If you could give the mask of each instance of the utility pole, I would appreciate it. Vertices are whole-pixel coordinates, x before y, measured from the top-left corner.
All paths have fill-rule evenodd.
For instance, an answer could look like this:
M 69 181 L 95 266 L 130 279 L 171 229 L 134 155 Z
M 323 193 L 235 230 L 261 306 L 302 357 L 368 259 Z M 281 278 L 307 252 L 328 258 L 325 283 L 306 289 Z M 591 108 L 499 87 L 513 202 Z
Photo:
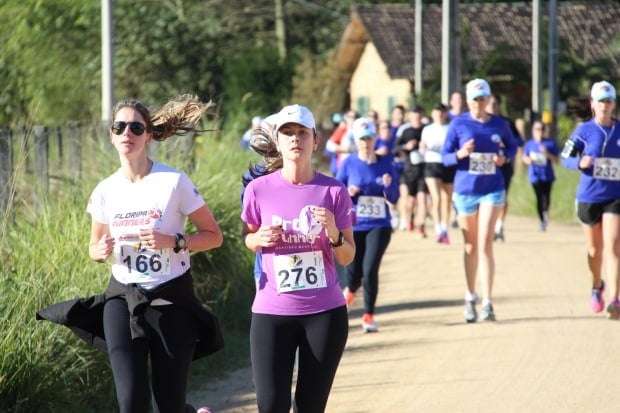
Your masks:
M 275 31 L 279 56 L 281 61 L 284 61 L 286 57 L 286 38 L 284 17 L 283 6 L 283 0 L 275 0 Z
M 422 92 L 423 86 L 423 0 L 415 0 L 414 5 L 415 20 L 414 27 L 415 38 L 414 41 L 414 93 L 416 97 L 419 97 Z
M 452 92 L 458 89 L 461 81 L 460 70 L 460 45 L 458 25 L 458 12 L 459 0 L 443 0 L 442 7 L 442 77 L 441 96 L 442 102 L 447 103 Z
M 550 102 L 551 122 L 550 132 L 552 137 L 556 135 L 557 127 L 558 97 L 558 79 L 557 72 L 558 50 L 557 12 L 557 0 L 549 0 L 549 50 L 548 73 L 548 81 Z
M 541 50 L 541 27 L 542 15 L 541 0 L 533 0 L 532 7 L 532 65 L 531 69 L 532 73 L 532 87 L 531 94 L 532 108 L 531 120 L 540 119 L 540 115 L 542 111 L 542 88 L 543 84 L 542 79 Z
M 101 20 L 102 24 L 101 28 L 102 48 L 102 65 L 101 69 L 102 75 L 102 106 L 101 119 L 104 124 L 111 122 L 112 112 L 112 108 L 114 99 L 113 92 L 114 85 L 113 84 L 113 18 L 112 14 L 113 6 L 113 0 L 101 0 Z

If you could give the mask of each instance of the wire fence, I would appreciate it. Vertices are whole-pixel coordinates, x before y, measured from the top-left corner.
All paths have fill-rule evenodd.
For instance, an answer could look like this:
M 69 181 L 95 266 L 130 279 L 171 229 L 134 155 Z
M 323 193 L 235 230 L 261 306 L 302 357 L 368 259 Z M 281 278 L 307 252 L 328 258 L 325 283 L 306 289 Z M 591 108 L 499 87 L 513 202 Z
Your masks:
M 39 125 L 28 127 L 0 128 L 0 211 L 6 211 L 16 196 L 20 198 L 28 198 L 35 203 L 43 202 L 49 193 L 63 188 L 68 190 L 78 187 L 84 179 L 93 178 L 100 179 L 118 167 L 118 158 L 109 138 L 109 131 L 100 124 L 82 124 L 71 122 L 59 127 L 50 127 Z M 182 166 L 185 171 L 191 171 L 194 165 L 194 135 L 179 136 L 162 143 L 153 141 L 149 145 L 149 155 L 165 161 L 173 160 L 175 165 Z

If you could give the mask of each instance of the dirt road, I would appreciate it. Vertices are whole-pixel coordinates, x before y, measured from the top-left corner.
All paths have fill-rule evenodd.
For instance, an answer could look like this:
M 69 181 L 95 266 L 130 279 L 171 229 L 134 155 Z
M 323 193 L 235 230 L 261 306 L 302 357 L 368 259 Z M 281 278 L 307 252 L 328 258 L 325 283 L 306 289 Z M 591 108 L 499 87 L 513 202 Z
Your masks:
M 452 231 L 453 246 L 439 246 L 429 239 L 419 240 L 408 233 L 395 233 L 381 268 L 377 316 L 380 332 L 376 334 L 362 334 L 360 325 L 361 296 L 350 311 L 350 334 L 346 350 L 337 374 L 326 411 L 337 413 L 390 412 L 619 412 L 620 394 L 617 387 L 620 369 L 620 322 L 607 320 L 603 314 L 595 315 L 589 309 L 589 290 L 582 234 L 578 226 L 552 224 L 546 233 L 539 233 L 535 221 L 523 218 L 509 217 L 505 244 L 496 244 L 497 269 L 495 306 L 498 322 L 465 325 L 462 314 L 463 281 L 461 235 Z M 208 385 L 191 395 L 191 401 L 212 406 L 216 412 L 256 412 L 250 368 L 232 373 L 227 379 Z

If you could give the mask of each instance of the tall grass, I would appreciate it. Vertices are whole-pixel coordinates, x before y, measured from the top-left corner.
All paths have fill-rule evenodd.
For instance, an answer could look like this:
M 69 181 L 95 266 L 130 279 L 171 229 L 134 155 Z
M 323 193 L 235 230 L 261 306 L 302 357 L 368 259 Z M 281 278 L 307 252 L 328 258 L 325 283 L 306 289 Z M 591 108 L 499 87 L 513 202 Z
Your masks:
M 80 182 L 65 181 L 56 183 L 47 197 L 42 199 L 33 189 L 35 185 L 22 168 L 17 171 L 16 196 L 2 228 L 0 239 L 0 363 L 0 412 L 40 411 L 53 412 L 114 412 L 114 393 L 106 358 L 77 339 L 65 328 L 46 322 L 35 321 L 35 311 L 52 303 L 78 296 L 86 296 L 103 291 L 109 277 L 109 267 L 91 262 L 87 254 L 90 220 L 85 208 L 88 197 L 97 181 L 111 173 L 119 165 L 115 154 L 103 145 L 88 162 L 89 168 Z M 198 138 L 199 142 L 195 147 L 195 158 L 186 155 L 178 157 L 172 142 L 160 152 L 169 165 L 185 170 L 192 169 L 190 175 L 205 198 L 225 234 L 225 245 L 213 252 L 193 254 L 192 259 L 193 272 L 199 296 L 213 307 L 221 319 L 226 335 L 235 335 L 237 331 L 247 331 L 249 308 L 253 287 L 251 272 L 251 259 L 240 238 L 239 203 L 240 175 L 249 162 L 248 155 L 236 150 L 236 143 L 216 142 L 210 139 Z M 219 355 L 219 366 L 225 365 L 225 359 Z
M 551 221 L 570 223 L 576 222 L 575 207 L 575 193 L 580 174 L 557 165 L 555 167 L 556 179 L 552 188 L 551 200 L 550 217 Z M 520 172 L 515 173 L 512 182 L 509 194 L 509 212 L 513 214 L 535 217 L 537 216 L 535 195 L 527 176 L 527 168 L 525 165 Z

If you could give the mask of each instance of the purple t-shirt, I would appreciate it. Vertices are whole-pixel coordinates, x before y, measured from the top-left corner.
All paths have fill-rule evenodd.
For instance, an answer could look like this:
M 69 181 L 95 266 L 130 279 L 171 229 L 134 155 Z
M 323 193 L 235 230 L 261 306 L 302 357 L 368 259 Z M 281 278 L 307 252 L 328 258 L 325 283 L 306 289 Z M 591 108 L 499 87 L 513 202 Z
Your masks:
M 279 170 L 251 181 L 245 190 L 241 218 L 245 223 L 256 226 L 283 225 L 283 236 L 274 247 L 262 248 L 261 276 L 256 278 L 256 294 L 252 309 L 253 313 L 281 315 L 299 315 L 320 313 L 346 304 L 339 285 L 334 263 L 334 253 L 322 225 L 312 220 L 309 207 L 314 206 L 325 207 L 334 214 L 336 226 L 341 230 L 352 228 L 352 204 L 346 188 L 337 180 L 319 173 L 308 183 L 301 185 L 295 185 L 285 180 Z

